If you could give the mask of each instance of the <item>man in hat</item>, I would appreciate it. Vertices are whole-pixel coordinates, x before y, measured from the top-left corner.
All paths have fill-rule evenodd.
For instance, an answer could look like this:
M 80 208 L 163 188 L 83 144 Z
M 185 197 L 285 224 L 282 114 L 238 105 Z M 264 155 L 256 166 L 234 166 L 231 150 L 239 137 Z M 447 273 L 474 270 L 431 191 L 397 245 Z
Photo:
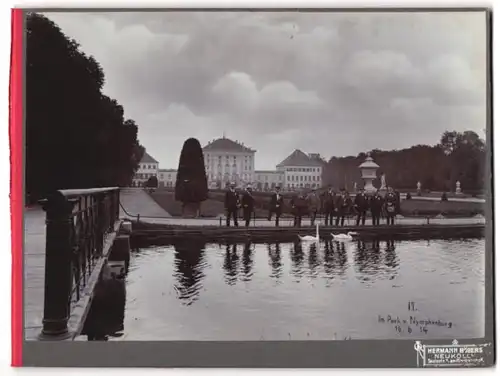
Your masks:
M 243 209 L 243 216 L 245 223 L 245 227 L 249 227 L 250 222 L 252 213 L 254 212 L 254 198 L 252 195 L 252 187 L 249 183 L 246 188 L 242 195 L 241 200 L 242 205 Z
M 314 226 L 317 214 L 321 207 L 321 202 L 320 198 L 317 193 L 315 188 L 313 188 L 307 198 L 309 210 L 311 225 L 312 226 Z
M 290 203 L 294 217 L 294 227 L 301 227 L 302 218 L 307 212 L 308 206 L 307 202 L 307 198 L 304 192 L 300 191 L 298 195 L 294 195 L 291 200 Z
M 384 203 L 384 199 L 380 194 L 379 190 L 378 189 L 372 197 L 371 196 L 370 205 L 370 210 L 371 212 L 373 225 L 376 226 L 380 225 L 380 219 Z
M 369 200 L 365 193 L 364 188 L 360 188 L 356 196 L 354 202 L 354 208 L 356 212 L 357 216 L 356 221 L 356 226 L 360 226 L 360 221 L 363 226 L 365 225 L 366 217 L 366 213 L 368 209 L 369 204 Z
M 329 185 L 327 190 L 323 195 L 322 205 L 325 217 L 325 226 L 329 226 L 327 225 L 333 226 L 333 219 L 335 212 L 335 208 L 336 194 L 331 185 Z
M 280 187 L 276 185 L 275 189 L 275 193 L 271 196 L 271 200 L 269 209 L 269 213 L 268 220 L 271 221 L 272 215 L 274 213 L 276 217 L 275 222 L 276 226 L 279 226 L 279 220 L 282 213 L 282 212 L 284 201 L 283 197 L 280 192 Z
M 230 227 L 231 218 L 233 218 L 235 228 L 238 227 L 238 215 L 237 215 L 240 204 L 239 194 L 235 191 L 235 183 L 231 181 L 229 188 L 226 192 L 225 199 L 226 221 L 227 227 Z
M 336 222 L 336 226 L 340 226 L 338 225 L 344 226 L 345 217 L 349 214 L 349 212 L 351 209 L 352 202 L 349 196 L 349 194 L 345 189 L 341 189 L 341 194 L 337 200 L 336 205 L 337 213 Z
M 395 219 L 396 214 L 399 207 L 399 198 L 395 192 L 394 191 L 392 187 L 388 187 L 388 191 L 386 195 L 385 196 L 385 211 L 387 215 L 387 225 L 394 225 Z

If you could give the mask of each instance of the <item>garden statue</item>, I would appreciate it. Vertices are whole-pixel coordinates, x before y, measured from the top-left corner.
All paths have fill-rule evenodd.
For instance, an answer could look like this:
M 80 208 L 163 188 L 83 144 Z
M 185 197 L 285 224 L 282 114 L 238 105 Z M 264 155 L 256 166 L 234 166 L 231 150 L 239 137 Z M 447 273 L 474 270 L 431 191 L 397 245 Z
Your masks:
M 382 174 L 380 180 L 381 178 L 381 183 L 380 190 L 384 190 L 387 189 L 385 174 Z

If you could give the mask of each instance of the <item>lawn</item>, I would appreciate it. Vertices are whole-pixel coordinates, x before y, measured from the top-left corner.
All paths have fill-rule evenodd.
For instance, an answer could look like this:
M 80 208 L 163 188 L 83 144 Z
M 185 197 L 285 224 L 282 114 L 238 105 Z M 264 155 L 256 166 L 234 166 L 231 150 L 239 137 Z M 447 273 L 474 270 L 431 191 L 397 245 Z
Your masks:
M 180 217 L 182 214 L 182 208 L 181 203 L 175 200 L 174 192 L 165 190 L 157 190 L 150 194 L 155 201 L 157 203 L 170 214 L 174 217 Z M 217 217 L 224 214 L 224 196 L 221 194 L 212 195 L 210 192 L 209 199 L 203 202 L 201 206 L 201 217 Z M 256 208 L 256 217 L 266 217 L 268 212 L 260 208 Z M 193 215 L 193 211 L 188 211 L 187 216 Z

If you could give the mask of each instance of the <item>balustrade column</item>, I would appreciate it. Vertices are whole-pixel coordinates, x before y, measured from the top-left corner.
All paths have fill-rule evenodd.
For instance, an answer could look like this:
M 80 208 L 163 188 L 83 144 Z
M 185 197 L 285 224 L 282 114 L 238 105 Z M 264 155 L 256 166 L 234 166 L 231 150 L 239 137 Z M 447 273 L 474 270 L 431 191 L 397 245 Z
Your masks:
M 39 339 L 56 340 L 62 340 L 70 337 L 67 325 L 70 313 L 70 301 L 72 290 L 72 235 L 73 219 L 72 214 L 75 201 L 66 199 L 62 193 L 58 191 L 46 200 L 41 201 L 46 214 L 46 240 L 44 308 L 43 327 Z

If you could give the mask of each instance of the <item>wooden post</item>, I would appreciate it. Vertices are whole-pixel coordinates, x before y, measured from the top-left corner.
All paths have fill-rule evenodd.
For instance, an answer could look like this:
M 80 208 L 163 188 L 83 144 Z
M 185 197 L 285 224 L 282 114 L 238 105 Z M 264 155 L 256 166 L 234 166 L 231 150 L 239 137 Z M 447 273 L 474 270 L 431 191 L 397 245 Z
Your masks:
M 72 213 L 75 200 L 67 200 L 61 192 L 57 191 L 54 195 L 47 200 L 42 200 L 43 208 L 46 212 L 46 242 L 44 307 L 43 326 L 39 338 L 43 340 L 64 340 L 71 336 L 67 325 L 70 313 L 70 302 L 72 290 L 72 232 L 73 220 Z

